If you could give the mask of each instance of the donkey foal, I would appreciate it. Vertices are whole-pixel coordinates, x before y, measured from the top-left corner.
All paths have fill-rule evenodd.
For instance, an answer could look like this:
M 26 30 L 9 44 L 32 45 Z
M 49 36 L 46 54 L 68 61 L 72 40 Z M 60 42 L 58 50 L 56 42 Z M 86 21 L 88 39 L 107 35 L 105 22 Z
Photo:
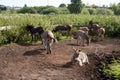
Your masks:
M 74 62 L 78 61 L 80 66 L 83 66 L 84 63 L 88 63 L 89 64 L 88 58 L 87 54 L 81 51 L 81 49 L 76 49 L 73 47 L 74 52 L 75 51 L 72 57 L 71 62 L 72 62 L 76 63 Z

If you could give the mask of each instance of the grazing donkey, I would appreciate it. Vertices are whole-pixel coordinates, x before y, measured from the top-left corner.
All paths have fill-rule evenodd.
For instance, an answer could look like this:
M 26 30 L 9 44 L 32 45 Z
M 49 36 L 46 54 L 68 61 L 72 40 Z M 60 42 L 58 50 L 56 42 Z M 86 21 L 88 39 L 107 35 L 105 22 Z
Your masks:
M 85 39 L 87 44 L 89 47 L 90 42 L 90 38 L 88 34 L 87 32 L 86 34 L 86 32 L 82 30 L 78 30 L 77 35 L 77 43 L 79 46 L 79 41 L 80 39 L 80 44 L 82 44 L 82 46 L 85 46 Z
M 47 31 L 43 30 L 41 31 L 41 35 L 42 41 L 44 46 L 47 51 L 47 54 L 51 54 L 51 45 L 52 47 L 53 42 L 57 42 L 57 41 L 54 36 L 54 34 L 49 30 L 45 30 Z
M 71 62 L 74 63 L 77 61 L 78 61 L 80 66 L 83 66 L 84 63 L 88 63 L 89 65 L 88 57 L 86 53 L 82 52 L 82 50 L 80 49 L 75 49 L 73 46 L 74 53 L 72 57 Z
M 98 29 L 98 40 L 101 39 L 99 40 L 103 41 L 105 33 L 105 28 L 102 28 Z
M 37 33 L 39 35 L 40 35 L 42 30 L 43 30 L 43 27 L 39 26 L 41 27 L 36 27 L 32 25 L 27 25 L 26 28 L 27 31 L 29 31 L 32 37 L 32 41 L 35 36 L 35 40 L 36 38 Z
M 103 40 L 105 33 L 105 28 L 104 28 L 97 24 L 94 24 L 92 20 L 90 22 L 89 20 L 90 29 L 93 34 L 96 35 L 98 41 L 100 37 L 101 40 Z
M 51 31 L 55 32 L 62 31 L 60 32 L 66 31 L 68 33 L 65 35 L 69 36 L 72 34 L 70 32 L 72 28 L 72 25 L 58 25 Z
M 72 25 L 57 25 L 53 30 L 53 32 L 63 31 L 67 31 L 70 32 L 71 31 Z

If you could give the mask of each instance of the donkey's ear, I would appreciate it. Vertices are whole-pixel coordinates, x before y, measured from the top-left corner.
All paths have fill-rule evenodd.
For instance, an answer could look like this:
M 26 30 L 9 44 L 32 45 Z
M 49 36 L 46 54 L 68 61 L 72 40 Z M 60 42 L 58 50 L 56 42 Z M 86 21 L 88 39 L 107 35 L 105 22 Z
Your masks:
M 77 50 L 73 47 L 72 47 L 75 52 Z

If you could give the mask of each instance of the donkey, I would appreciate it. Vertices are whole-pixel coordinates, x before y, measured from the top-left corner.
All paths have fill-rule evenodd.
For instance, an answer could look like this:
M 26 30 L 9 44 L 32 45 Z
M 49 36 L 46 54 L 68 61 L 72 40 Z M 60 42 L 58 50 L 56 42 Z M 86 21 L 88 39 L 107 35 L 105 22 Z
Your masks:
M 41 27 L 36 27 L 32 25 L 27 25 L 26 28 L 27 31 L 29 31 L 32 37 L 32 41 L 35 36 L 35 40 L 36 38 L 37 33 L 39 35 L 40 35 L 42 30 L 43 30 L 43 27 L 39 26 Z
M 71 32 L 72 26 L 73 25 L 58 25 L 51 31 L 56 32 L 62 31 L 60 32 L 66 31 L 67 32 L 67 36 L 71 35 L 70 30 Z
M 88 47 L 90 43 L 90 38 L 88 34 L 87 32 L 86 34 L 86 32 L 82 30 L 78 30 L 77 35 L 77 43 L 79 46 L 79 41 L 80 39 L 80 44 L 83 46 L 85 46 L 85 39 Z
M 53 42 L 57 42 L 57 38 L 56 40 L 53 33 L 51 32 L 53 31 L 48 30 L 42 30 L 40 36 L 41 34 L 42 41 L 44 46 L 47 51 L 47 54 L 51 54 L 51 50 L 52 52 L 51 47 L 53 43 Z
M 57 25 L 53 30 L 53 32 L 64 31 L 69 31 L 70 33 L 72 26 L 73 25 Z
M 85 31 L 86 34 L 88 34 L 89 30 L 89 28 L 87 27 L 80 27 L 79 30 L 81 30 Z
M 84 63 L 88 63 L 89 65 L 88 57 L 86 53 L 85 53 L 80 49 L 75 49 L 73 46 L 74 53 L 72 57 L 71 62 L 74 63 L 78 61 L 80 66 L 83 66 Z
M 97 24 L 93 23 L 92 19 L 90 22 L 89 20 L 89 23 L 90 27 L 89 27 L 91 31 L 95 36 L 95 33 L 98 41 L 100 37 L 102 41 L 103 40 L 105 33 L 105 28 L 104 28 Z
M 99 40 L 103 41 L 105 33 L 105 28 L 102 28 L 98 29 L 98 40 L 101 39 Z

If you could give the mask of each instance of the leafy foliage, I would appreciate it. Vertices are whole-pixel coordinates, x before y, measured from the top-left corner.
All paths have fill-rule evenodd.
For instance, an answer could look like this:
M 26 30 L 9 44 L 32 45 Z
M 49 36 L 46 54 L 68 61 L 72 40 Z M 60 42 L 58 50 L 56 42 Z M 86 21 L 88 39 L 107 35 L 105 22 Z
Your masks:
M 114 80 L 119 80 L 120 78 L 120 60 L 113 60 L 113 63 L 108 65 L 108 67 L 106 68 L 104 68 L 105 75 L 106 74 L 110 76 L 113 77 Z
M 72 32 L 73 36 L 79 28 L 79 27 L 83 25 L 88 26 L 88 22 L 91 20 L 95 21 L 93 22 L 98 22 L 98 24 L 102 26 L 106 29 L 106 33 L 105 36 L 108 37 L 120 37 L 120 16 L 108 15 L 88 15 L 74 14 L 54 15 L 47 15 L 31 14 L 11 14 L 13 15 L 9 14 L 1 14 L 0 17 L 0 26 L 8 26 L 10 25 L 15 27 L 10 30 L 4 31 L 0 31 L 0 42 L 1 44 L 15 42 L 15 43 L 22 42 L 27 42 L 31 40 L 31 36 L 27 35 L 30 33 L 26 32 L 26 31 L 24 27 L 28 24 L 31 24 L 37 26 L 41 26 L 45 29 L 53 30 L 51 29 L 53 29 L 55 25 L 62 24 L 71 24 L 73 25 Z M 66 39 L 67 38 L 66 33 L 63 33 L 63 36 L 61 33 L 57 34 L 55 32 L 55 34 L 59 40 L 64 39 Z
M 0 5 L 0 10 L 7 10 L 7 7 L 3 5 Z
M 97 8 L 96 10 L 96 14 L 107 15 L 113 15 L 113 12 L 111 10 L 103 8 Z
M 114 5 L 116 4 L 112 5 L 112 10 L 113 10 L 115 15 L 120 15 L 120 4 Z
M 34 8 L 28 7 L 25 5 L 24 7 L 19 10 L 18 9 L 18 13 L 37 13 L 37 12 Z
M 66 4 L 63 3 L 58 6 L 62 8 L 67 6 L 66 5 Z
M 58 14 L 58 9 L 54 7 L 50 6 L 52 7 L 49 7 L 45 9 L 44 9 L 40 12 L 43 14 Z
M 83 10 L 82 8 L 81 14 L 88 15 L 90 14 L 88 10 L 89 9 L 84 8 Z

